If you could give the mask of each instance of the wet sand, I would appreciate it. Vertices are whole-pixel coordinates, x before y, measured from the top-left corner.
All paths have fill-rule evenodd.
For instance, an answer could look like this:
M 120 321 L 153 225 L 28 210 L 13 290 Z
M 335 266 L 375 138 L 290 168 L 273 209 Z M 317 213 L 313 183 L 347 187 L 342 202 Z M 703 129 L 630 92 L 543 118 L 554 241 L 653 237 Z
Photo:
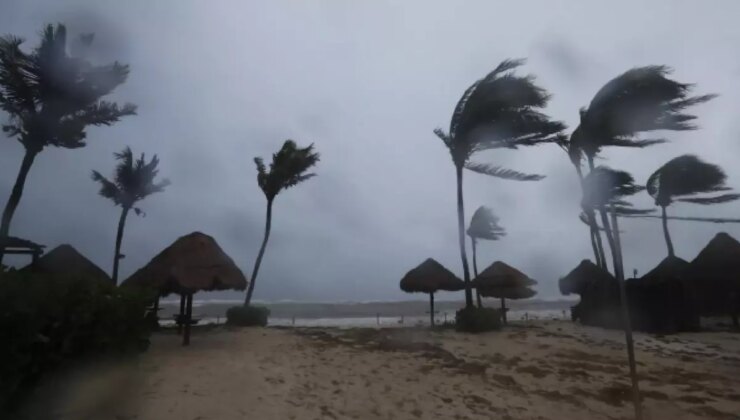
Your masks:
M 56 419 L 174 420 L 247 419 L 626 419 L 633 416 L 623 336 L 620 332 L 580 326 L 564 321 L 518 322 L 502 331 L 477 335 L 460 334 L 453 331 L 412 328 L 376 329 L 231 329 L 224 327 L 195 331 L 190 348 L 181 348 L 178 336 L 170 332 L 155 334 L 150 350 L 135 360 L 82 368 L 47 381 L 31 399 L 37 412 L 44 408 L 43 418 Z M 714 332 L 658 336 L 636 334 L 636 352 L 646 419 L 740 419 L 740 333 Z

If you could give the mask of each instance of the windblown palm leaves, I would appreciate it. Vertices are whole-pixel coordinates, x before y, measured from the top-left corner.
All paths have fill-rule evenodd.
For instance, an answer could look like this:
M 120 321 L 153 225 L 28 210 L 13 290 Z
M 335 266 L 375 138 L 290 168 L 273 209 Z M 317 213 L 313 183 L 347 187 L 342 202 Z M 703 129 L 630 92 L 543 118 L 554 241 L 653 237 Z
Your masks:
M 115 159 L 119 162 L 116 166 L 114 176 L 112 180 L 107 179 L 97 171 L 92 171 L 92 179 L 100 184 L 100 195 L 111 200 L 117 206 L 121 207 L 121 215 L 119 220 L 114 253 L 114 259 L 112 277 L 114 284 L 117 284 L 119 261 L 123 256 L 120 252 L 123 233 L 128 212 L 133 209 L 137 215 L 143 214 L 142 210 L 134 205 L 138 202 L 153 194 L 163 191 L 171 182 L 166 179 L 156 183 L 155 179 L 159 172 L 158 168 L 159 160 L 155 154 L 148 163 L 143 152 L 138 159 L 134 159 L 131 149 L 127 146 L 123 151 L 114 154 Z
M 315 152 L 313 144 L 303 148 L 298 147 L 294 141 L 286 140 L 280 150 L 272 155 L 272 161 L 268 170 L 262 158 L 258 157 L 254 158 L 257 170 L 257 183 L 265 195 L 267 202 L 266 223 L 263 241 L 255 263 L 245 301 L 245 306 L 250 303 L 260 266 L 270 234 L 272 215 L 272 205 L 275 198 L 282 190 L 295 186 L 315 176 L 314 173 L 305 173 L 319 162 L 320 155 Z
M 723 170 L 719 166 L 705 162 L 693 155 L 683 155 L 669 161 L 653 173 L 647 181 L 647 191 L 655 201 L 656 205 L 661 207 L 664 233 L 669 256 L 675 255 L 667 224 L 667 213 L 666 208 L 676 201 L 705 205 L 726 203 L 740 198 L 740 194 L 730 193 L 722 193 L 731 190 L 725 184 L 727 177 Z
M 64 25 L 55 26 L 49 25 L 42 32 L 40 45 L 29 53 L 20 48 L 24 40 L 14 36 L 0 37 L 0 108 L 9 115 L 8 123 L 2 125 L 3 132 L 19 141 L 26 150 L 16 181 L 4 211 L 0 228 L 0 238 L 7 237 L 11 221 L 22 195 L 26 178 L 36 156 L 47 146 L 78 148 L 85 146 L 86 130 L 88 126 L 112 125 L 122 117 L 134 114 L 137 107 L 131 104 L 119 105 L 113 102 L 100 100 L 126 81 L 129 71 L 128 66 L 115 62 L 111 64 L 96 66 L 83 59 L 68 55 L 67 31 Z M 79 41 L 89 46 L 93 38 L 89 35 Z M 0 248 L 0 263 L 4 255 Z
M 507 235 L 505 229 L 499 225 L 499 218 L 494 214 L 492 209 L 481 205 L 474 213 L 467 231 L 468 236 L 470 236 L 473 255 L 473 269 L 475 277 L 478 277 L 477 260 L 477 242 L 479 239 L 495 241 Z M 476 295 L 478 306 L 482 306 L 480 291 L 476 287 Z
M 504 179 L 524 181 L 540 180 L 543 176 L 527 174 L 498 166 L 469 161 L 474 154 L 480 151 L 496 149 L 516 149 L 521 146 L 528 146 L 557 141 L 560 132 L 566 127 L 562 123 L 552 121 L 540 111 L 548 103 L 549 95 L 545 90 L 535 84 L 533 76 L 517 76 L 513 71 L 524 63 L 524 60 L 505 60 L 486 76 L 472 84 L 463 94 L 456 106 L 452 116 L 448 134 L 439 129 L 433 131 L 441 139 L 449 150 L 456 169 L 459 243 L 464 274 L 466 303 L 468 307 L 473 306 L 470 278 L 465 248 L 464 207 L 462 184 L 462 173 L 463 167 L 487 175 Z

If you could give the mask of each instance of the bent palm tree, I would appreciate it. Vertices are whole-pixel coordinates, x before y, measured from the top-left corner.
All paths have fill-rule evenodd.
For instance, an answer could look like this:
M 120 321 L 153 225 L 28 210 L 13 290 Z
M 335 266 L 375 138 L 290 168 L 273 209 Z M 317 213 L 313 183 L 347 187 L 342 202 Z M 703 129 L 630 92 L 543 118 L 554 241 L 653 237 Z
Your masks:
M 588 107 L 580 109 L 580 124 L 572 133 L 570 142 L 574 148 L 586 156 L 590 169 L 594 170 L 594 159 L 603 147 L 611 146 L 640 148 L 666 142 L 663 138 L 647 139 L 639 138 L 639 134 L 660 130 L 684 131 L 698 128 L 692 123 L 697 117 L 684 112 L 690 107 L 710 100 L 717 95 L 690 96 L 693 85 L 682 83 L 669 79 L 670 69 L 665 66 L 647 66 L 632 69 L 613 79 L 603 86 L 595 95 Z M 615 243 L 605 209 L 598 209 L 612 253 L 614 253 Z M 594 228 L 595 218 L 590 218 L 592 234 L 599 231 Z
M 471 240 L 472 251 L 473 255 L 473 264 L 474 276 L 478 277 L 477 260 L 477 242 L 479 239 L 495 241 L 507 235 L 505 229 L 499 225 L 499 219 L 489 207 L 481 206 L 475 212 L 470 222 L 467 233 Z M 476 295 L 478 307 L 482 306 L 480 291 L 476 287 Z
M 107 65 L 95 66 L 83 59 L 69 56 L 67 52 L 67 36 L 65 27 L 48 25 L 43 31 L 40 45 L 29 53 L 20 49 L 23 39 L 12 36 L 0 37 L 0 108 L 9 115 L 9 123 L 2 125 L 2 129 L 8 136 L 17 138 L 25 149 L 23 160 L 0 222 L 0 241 L 8 236 L 11 222 L 22 196 L 27 176 L 36 157 L 46 146 L 62 147 L 71 149 L 85 147 L 86 127 L 91 126 L 112 125 L 122 117 L 135 114 L 135 106 L 130 104 L 121 105 L 101 99 L 127 80 L 129 67 L 116 62 Z M 89 45 L 92 41 L 92 36 L 88 35 L 81 38 L 82 44 Z M 5 254 L 0 247 L 0 264 Z
M 167 179 L 155 183 L 154 179 L 158 174 L 159 159 L 155 154 L 148 163 L 143 152 L 138 159 L 134 160 L 131 149 L 127 147 L 122 151 L 113 155 L 119 162 L 116 166 L 113 181 L 109 180 L 96 171 L 92 171 L 92 179 L 100 184 L 100 195 L 113 201 L 115 205 L 121 207 L 121 214 L 119 219 L 116 237 L 112 275 L 113 282 L 117 285 L 119 261 L 123 256 L 120 252 L 125 224 L 129 211 L 133 209 L 138 216 L 144 213 L 134 205 L 154 193 L 162 192 L 171 182 Z
M 725 184 L 727 177 L 722 168 L 717 165 L 704 162 L 694 155 L 683 155 L 669 161 L 653 173 L 647 181 L 647 191 L 654 200 L 656 205 L 661 207 L 664 234 L 669 256 L 673 257 L 675 253 L 668 229 L 666 208 L 675 201 L 707 205 L 724 203 L 740 199 L 740 194 L 731 193 L 709 196 L 696 196 L 700 194 L 710 194 L 731 190 Z
M 261 262 L 263 257 L 270 234 L 273 202 L 280 191 L 294 186 L 315 176 L 315 173 L 305 173 L 319 161 L 320 155 L 314 152 L 313 144 L 300 149 L 293 140 L 286 140 L 280 150 L 272 156 L 272 162 L 268 171 L 261 157 L 253 158 L 257 168 L 257 181 L 267 200 L 266 222 L 264 236 L 253 270 L 244 305 L 249 305 L 251 300 Z
M 524 64 L 524 60 L 504 60 L 490 73 L 470 86 L 463 94 L 456 106 L 451 119 L 449 133 L 445 133 L 439 128 L 433 131 L 442 140 L 450 152 L 456 173 L 457 187 L 458 239 L 464 275 L 466 307 L 473 307 L 472 290 L 465 246 L 464 206 L 463 193 L 463 168 L 487 175 L 508 180 L 533 181 L 543 179 L 542 175 L 531 175 L 500 167 L 470 161 L 471 156 L 478 151 L 504 148 L 509 149 L 516 149 L 520 146 L 529 146 L 556 141 L 558 133 L 566 127 L 560 122 L 550 121 L 549 117 L 539 111 L 546 106 L 550 96 L 545 90 L 535 84 L 533 76 L 518 76 L 513 73 L 514 69 Z

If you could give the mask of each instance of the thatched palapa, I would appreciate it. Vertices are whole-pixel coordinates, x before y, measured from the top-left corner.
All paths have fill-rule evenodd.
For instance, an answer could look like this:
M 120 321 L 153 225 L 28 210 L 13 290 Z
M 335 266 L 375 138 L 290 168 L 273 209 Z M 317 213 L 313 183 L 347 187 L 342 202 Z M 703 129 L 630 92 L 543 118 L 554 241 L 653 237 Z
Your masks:
M 88 259 L 78 252 L 75 248 L 68 244 L 64 244 L 55 248 L 41 257 L 36 261 L 22 268 L 20 272 L 27 272 L 43 274 L 55 277 L 70 278 L 81 278 L 95 280 L 103 282 L 113 282 L 108 274 Z
M 695 330 L 699 328 L 699 319 L 688 284 L 684 279 L 685 273 L 690 263 L 682 259 L 674 256 L 668 256 L 656 267 L 639 279 L 630 279 L 626 281 L 626 288 L 630 310 L 631 323 L 634 329 L 643 331 L 667 333 Z
M 740 308 L 740 243 L 732 237 L 726 233 L 720 233 L 715 236 L 690 264 L 685 275 L 691 287 L 691 291 L 695 296 L 699 311 L 703 315 L 710 315 L 729 314 L 733 316 L 733 322 L 737 327 Z
M 408 293 L 420 292 L 429 294 L 430 298 L 430 315 L 431 325 L 434 326 L 434 293 L 441 290 L 446 291 L 458 291 L 464 289 L 464 282 L 435 260 L 430 257 L 418 266 L 404 275 L 400 282 L 400 289 Z
M 33 261 L 36 261 L 43 254 L 45 246 L 33 242 L 29 240 L 11 236 L 4 238 L 0 238 L 0 250 L 3 250 L 4 255 L 30 255 Z
M 611 274 L 597 266 L 589 260 L 584 260 L 574 269 L 558 281 L 561 292 L 566 295 L 573 293 L 579 294 L 581 298 L 578 304 L 571 308 L 571 316 L 574 321 L 578 320 L 587 325 L 616 328 L 621 326 L 620 303 L 619 285 L 616 280 Z
M 229 256 L 225 253 L 211 236 L 199 232 L 195 232 L 179 238 L 171 245 L 158 254 L 147 264 L 136 272 L 123 282 L 122 286 L 135 286 L 154 289 L 162 296 L 174 293 L 182 295 L 192 294 L 201 291 L 228 290 L 244 290 L 247 285 L 247 279 Z
M 502 320 L 506 323 L 506 306 L 505 299 L 525 299 L 533 297 L 537 292 L 530 288 L 538 283 L 519 270 L 501 261 L 496 261 L 484 270 L 473 280 L 473 284 L 478 290 L 481 296 L 499 298 L 501 301 L 501 310 Z

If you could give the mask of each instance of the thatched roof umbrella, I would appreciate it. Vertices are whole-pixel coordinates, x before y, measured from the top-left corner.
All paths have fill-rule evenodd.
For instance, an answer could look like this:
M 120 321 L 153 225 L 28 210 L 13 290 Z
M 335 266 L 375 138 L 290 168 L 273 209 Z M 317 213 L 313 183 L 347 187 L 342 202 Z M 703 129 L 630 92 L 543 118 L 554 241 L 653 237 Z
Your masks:
M 71 277 L 82 278 L 113 283 L 108 274 L 88 259 L 78 252 L 75 248 L 68 244 L 64 244 L 55 248 L 38 259 L 34 262 L 22 268 L 20 272 L 28 272 L 45 274 L 60 277 Z
M 441 290 L 448 291 L 456 291 L 463 290 L 465 286 L 463 281 L 435 260 L 430 257 L 418 266 L 404 275 L 400 282 L 400 289 L 407 293 L 420 292 L 429 294 L 430 300 L 430 317 L 431 325 L 434 326 L 434 293 Z
M 590 283 L 599 281 L 608 282 L 617 281 L 609 272 L 599 267 L 588 259 L 583 259 L 579 265 L 566 275 L 559 280 L 559 288 L 562 295 L 569 295 L 573 293 L 583 295 L 587 290 Z
M 593 325 L 608 326 L 618 321 L 618 309 L 620 300 L 619 293 L 619 285 L 616 279 L 607 271 L 599 267 L 589 260 L 583 260 L 577 267 L 559 280 L 559 287 L 562 294 L 567 295 L 574 293 L 581 295 L 581 301 L 572 308 L 572 316 L 574 320 L 580 319 L 584 324 Z
M 139 287 L 153 289 L 162 297 L 174 292 L 181 296 L 179 324 L 185 323 L 184 345 L 188 345 L 192 310 L 192 295 L 199 291 L 230 290 L 244 290 L 247 286 L 247 279 L 233 261 L 220 247 L 212 237 L 200 232 L 194 232 L 178 239 L 152 259 L 149 263 L 137 271 L 122 283 L 122 287 Z
M 690 264 L 686 271 L 685 275 L 698 299 L 699 309 L 703 314 L 729 313 L 733 318 L 733 323 L 738 327 L 738 312 L 740 312 L 740 243 L 728 234 L 723 232 L 716 235 Z
M 500 299 L 501 305 L 502 320 L 506 324 L 506 299 L 524 299 L 532 297 L 537 293 L 529 287 L 538 283 L 519 270 L 501 261 L 496 261 L 484 270 L 474 279 L 473 284 L 480 292 L 483 297 L 495 297 Z

